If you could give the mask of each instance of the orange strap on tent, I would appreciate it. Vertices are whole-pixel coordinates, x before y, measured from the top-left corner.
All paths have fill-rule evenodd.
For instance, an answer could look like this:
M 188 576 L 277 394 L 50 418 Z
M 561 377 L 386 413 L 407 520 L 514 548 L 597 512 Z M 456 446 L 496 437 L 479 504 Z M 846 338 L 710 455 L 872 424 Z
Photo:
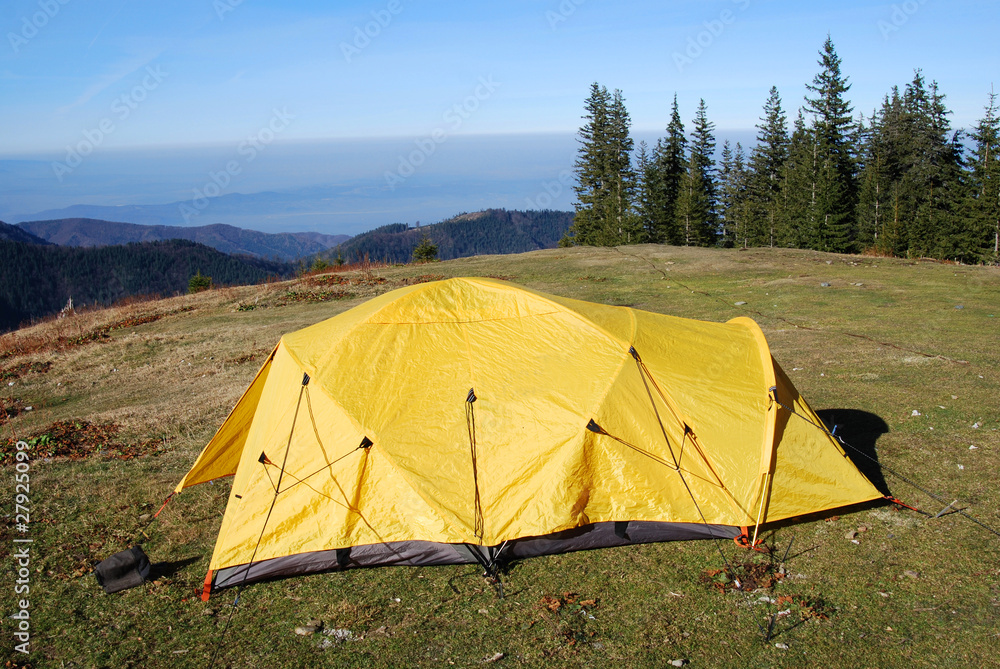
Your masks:
M 901 506 L 919 513 L 926 514 L 923 511 L 905 503 L 898 499 L 890 495 L 885 495 L 884 498 L 890 502 Z
M 201 597 L 202 601 L 208 602 L 211 590 L 212 583 L 213 571 L 209 569 L 206 576 L 204 583 L 203 590 Z
M 152 517 L 154 520 L 158 516 L 167 505 L 175 493 L 172 492 L 165 500 L 163 504 L 160 508 Z
M 739 546 L 750 550 L 754 550 L 760 552 L 769 552 L 768 550 L 764 550 L 761 548 L 764 544 L 763 539 L 756 539 L 756 541 L 751 540 L 750 528 L 749 526 L 740 526 L 741 534 L 735 537 L 734 538 L 734 542 Z

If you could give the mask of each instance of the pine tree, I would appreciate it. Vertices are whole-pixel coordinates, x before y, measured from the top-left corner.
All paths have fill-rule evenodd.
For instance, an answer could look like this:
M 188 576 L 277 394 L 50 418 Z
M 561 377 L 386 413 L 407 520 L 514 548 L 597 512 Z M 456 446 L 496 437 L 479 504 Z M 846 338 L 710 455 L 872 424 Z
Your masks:
M 859 198 L 856 212 L 858 236 L 858 242 L 861 248 L 873 248 L 884 254 L 895 254 L 900 239 L 899 194 L 900 161 L 901 157 L 900 126 L 902 103 L 898 89 L 894 86 L 891 96 L 885 96 L 881 109 L 873 113 L 869 126 L 863 133 L 863 164 L 859 180 Z
M 575 165 L 577 180 L 575 188 L 577 199 L 573 230 L 576 243 L 591 245 L 612 245 L 638 242 L 638 220 L 633 210 L 633 202 L 635 195 L 635 177 L 631 165 L 632 141 L 629 134 L 630 120 L 620 91 L 616 90 L 612 96 L 606 88 L 594 82 L 585 106 L 587 123 L 579 130 L 580 147 Z
M 659 139 L 652 155 L 650 167 L 646 179 L 650 202 L 645 231 L 647 241 L 655 243 L 680 244 L 682 237 L 676 218 L 676 206 L 686 169 L 686 154 L 687 140 L 680 116 L 677 98 L 675 93 L 666 137 Z
M 781 175 L 788 157 L 789 141 L 786 116 L 782 108 L 781 99 L 777 88 L 772 86 L 763 110 L 764 115 L 758 125 L 757 144 L 751 152 L 748 184 L 750 205 L 748 215 L 750 227 L 758 231 L 758 239 L 769 245 L 787 245 L 792 243 L 790 232 L 782 226 L 781 205 Z
M 705 176 L 699 163 L 695 161 L 690 161 L 688 169 L 682 182 L 676 208 L 676 219 L 680 227 L 681 244 L 691 246 L 704 246 L 715 240 L 713 231 L 708 228 L 707 222 L 710 215 L 711 205 L 704 187 Z
M 897 202 L 900 232 L 897 253 L 913 256 L 953 257 L 962 253 L 954 238 L 957 218 L 954 206 L 959 190 L 961 151 L 956 136 L 952 137 L 943 95 L 938 92 L 936 81 L 928 89 L 921 72 L 917 70 L 911 83 L 907 85 L 902 98 L 902 109 L 899 120 L 898 149 L 900 156 L 899 174 L 896 187 L 898 194 Z
M 632 165 L 633 141 L 630 135 L 631 120 L 624 103 L 622 92 L 616 89 L 613 95 L 610 111 L 610 171 L 612 188 L 607 219 L 610 225 L 605 243 L 611 245 L 638 243 L 641 239 L 640 222 L 635 210 L 635 204 L 637 184 L 636 175 Z
M 855 235 L 853 223 L 856 197 L 855 170 L 856 149 L 853 141 L 856 131 L 851 107 L 845 97 L 850 88 L 847 78 L 841 74 L 841 62 L 829 34 L 820 53 L 819 65 L 822 69 L 807 88 L 816 98 L 806 98 L 806 110 L 813 115 L 813 130 L 816 140 L 816 176 L 815 221 L 813 248 L 844 253 L 852 249 Z
M 806 125 L 801 108 L 794 123 L 789 145 L 789 153 L 781 173 L 780 207 L 781 223 L 776 227 L 789 231 L 788 245 L 799 248 L 816 248 L 816 209 L 818 172 L 816 168 L 818 152 L 816 137 L 814 131 Z M 750 245 L 776 245 L 777 241 L 769 230 L 752 230 Z
M 699 232 L 695 236 L 701 245 L 713 244 L 718 233 L 718 221 L 715 165 L 714 158 L 715 149 L 714 124 L 708 120 L 705 100 L 701 99 L 694 119 L 692 132 L 688 174 L 695 179 L 694 186 L 700 191 L 697 195 L 696 202 L 704 201 L 704 206 L 699 205 L 698 210 L 703 218 L 692 222 Z M 685 223 L 686 229 L 691 225 L 690 221 Z M 685 238 L 689 240 L 690 236 L 686 231 Z
M 969 231 L 974 244 L 978 242 L 979 259 L 996 264 L 1000 263 L 1000 116 L 998 116 L 997 95 L 991 91 L 984 117 L 978 121 L 971 135 L 975 147 L 970 158 L 966 204 L 969 221 Z
M 648 144 L 641 140 L 636 157 L 635 173 L 637 178 L 636 191 L 636 210 L 642 241 L 648 240 L 647 231 L 651 229 L 652 211 L 653 207 L 651 185 L 655 177 L 653 175 L 655 166 L 649 153 Z
M 602 225 L 602 205 L 608 189 L 607 174 L 606 140 L 609 130 L 609 106 L 611 98 L 606 88 L 594 82 L 591 87 L 591 92 L 585 104 L 586 113 L 584 117 L 587 121 L 578 133 L 578 140 L 581 145 L 575 165 L 577 184 L 574 189 L 577 195 L 574 220 L 572 229 L 577 244 L 596 244 Z
M 747 246 L 746 228 L 748 216 L 748 188 L 749 174 L 746 168 L 742 145 L 738 141 L 735 150 L 731 149 L 728 139 L 723 144 L 719 184 L 719 206 L 722 220 L 720 244 L 725 247 Z

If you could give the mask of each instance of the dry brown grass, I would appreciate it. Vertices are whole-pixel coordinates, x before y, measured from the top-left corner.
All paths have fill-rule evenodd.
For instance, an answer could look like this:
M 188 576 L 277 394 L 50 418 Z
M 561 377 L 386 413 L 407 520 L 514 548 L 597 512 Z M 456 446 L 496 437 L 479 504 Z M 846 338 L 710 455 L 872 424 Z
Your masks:
M 25 370 L 0 395 L 36 407 L 13 417 L 3 434 L 33 435 L 58 420 L 121 424 L 123 440 L 166 439 L 166 450 L 150 457 L 33 463 L 32 488 L 40 586 L 34 618 L 37 666 L 137 666 L 205 666 L 219 639 L 221 613 L 233 599 L 228 593 L 204 605 L 196 601 L 228 494 L 226 482 L 195 487 L 174 498 L 151 529 L 150 556 L 176 564 L 176 573 L 119 596 L 102 596 L 87 571 L 92 562 L 128 545 L 221 422 L 282 334 L 321 321 L 394 287 L 445 276 L 494 276 L 564 296 L 716 321 L 750 315 L 762 326 L 776 358 L 814 408 L 865 411 L 889 430 L 877 439 L 878 460 L 963 503 L 983 521 L 1000 526 L 1000 499 L 994 479 L 1000 460 L 996 399 L 1000 392 L 1000 362 L 995 344 L 1000 290 L 1000 268 L 953 266 L 907 260 L 766 249 L 720 250 L 643 246 L 618 249 L 557 249 L 513 256 L 484 256 L 427 265 L 335 271 L 259 286 L 218 289 L 159 302 L 137 303 L 41 324 L 0 338 L 0 350 L 12 350 L 1 366 Z M 792 614 L 777 620 L 778 637 L 766 646 L 757 627 L 777 611 L 774 606 L 700 585 L 698 575 L 723 566 L 711 542 L 677 542 L 525 560 L 507 574 L 508 597 L 500 601 L 472 568 L 358 570 L 255 585 L 246 592 L 221 656 L 229 666 L 463 666 L 476 666 L 499 650 L 504 666 L 661 666 L 675 658 L 689 658 L 692 666 L 841 666 L 847 656 L 860 667 L 987 666 L 994 663 L 1000 580 L 992 538 L 954 514 L 932 521 L 915 513 L 878 510 L 845 512 L 832 522 L 803 522 L 774 529 L 768 540 L 782 549 L 795 539 L 786 577 L 770 588 Z M 352 631 L 359 640 L 324 649 L 290 630 L 314 616 Z M 566 605 L 555 612 L 537 609 L 540 598 L 574 592 L 601 604 L 590 619 Z M 893 491 L 908 502 L 936 512 L 942 505 L 895 480 Z M 68 346 L 59 343 L 106 329 L 107 335 Z M 844 534 L 862 524 L 870 528 L 853 545 Z M 0 558 L 11 547 L 9 526 L 0 541 Z M 316 294 L 316 298 L 287 299 L 288 292 Z M 346 294 L 321 302 L 324 290 Z M 0 490 L 10 500 L 10 480 Z

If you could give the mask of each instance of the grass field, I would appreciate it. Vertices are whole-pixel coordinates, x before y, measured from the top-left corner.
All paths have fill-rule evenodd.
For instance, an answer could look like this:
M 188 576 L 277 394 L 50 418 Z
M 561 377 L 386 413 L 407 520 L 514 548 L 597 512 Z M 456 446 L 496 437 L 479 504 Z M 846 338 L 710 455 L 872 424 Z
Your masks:
M 1000 538 L 955 513 L 936 518 L 886 505 L 771 528 L 764 536 L 777 553 L 771 556 L 721 544 L 729 561 L 758 580 L 756 592 L 738 592 L 722 583 L 719 546 L 707 541 L 654 544 L 530 559 L 513 565 L 504 577 L 507 596 L 500 600 L 476 567 L 386 568 L 315 575 L 247 587 L 226 635 L 222 635 L 235 592 L 223 591 L 204 604 L 198 597 L 228 494 L 228 482 L 197 486 L 173 498 L 141 541 L 162 574 L 154 581 L 123 593 L 105 595 L 90 572 L 94 563 L 129 546 L 217 428 L 282 334 L 335 315 L 374 295 L 411 282 L 451 276 L 493 276 L 559 295 L 713 321 L 748 315 L 762 325 L 775 357 L 813 408 L 843 424 L 844 435 L 874 447 L 880 462 L 947 500 L 942 504 L 883 470 L 893 495 L 934 515 L 951 501 L 994 529 L 1000 524 L 1000 269 L 787 250 L 720 250 L 641 246 L 616 249 L 565 249 L 361 271 L 131 304 L 45 323 L 0 337 L 0 415 L 5 463 L 0 484 L 3 624 L 0 651 L 12 667 L 206 667 L 217 650 L 217 667 L 662 666 L 683 659 L 692 667 L 1000 667 Z M 30 655 L 15 652 L 14 626 L 17 538 L 30 538 Z M 28 532 L 15 527 L 13 438 L 32 439 Z M 294 627 L 322 619 L 325 633 L 297 636 Z M 72 460 L 63 441 L 76 434 Z M 770 640 L 762 630 L 777 612 Z

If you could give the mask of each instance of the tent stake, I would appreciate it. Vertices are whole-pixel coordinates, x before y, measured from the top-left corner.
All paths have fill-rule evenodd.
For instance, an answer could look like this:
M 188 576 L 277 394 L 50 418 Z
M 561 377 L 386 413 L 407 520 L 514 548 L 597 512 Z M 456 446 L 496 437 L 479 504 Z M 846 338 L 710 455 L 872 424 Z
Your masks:
M 959 501 L 956 499 L 949 504 L 945 507 L 933 517 L 935 519 L 939 518 L 943 515 Z

